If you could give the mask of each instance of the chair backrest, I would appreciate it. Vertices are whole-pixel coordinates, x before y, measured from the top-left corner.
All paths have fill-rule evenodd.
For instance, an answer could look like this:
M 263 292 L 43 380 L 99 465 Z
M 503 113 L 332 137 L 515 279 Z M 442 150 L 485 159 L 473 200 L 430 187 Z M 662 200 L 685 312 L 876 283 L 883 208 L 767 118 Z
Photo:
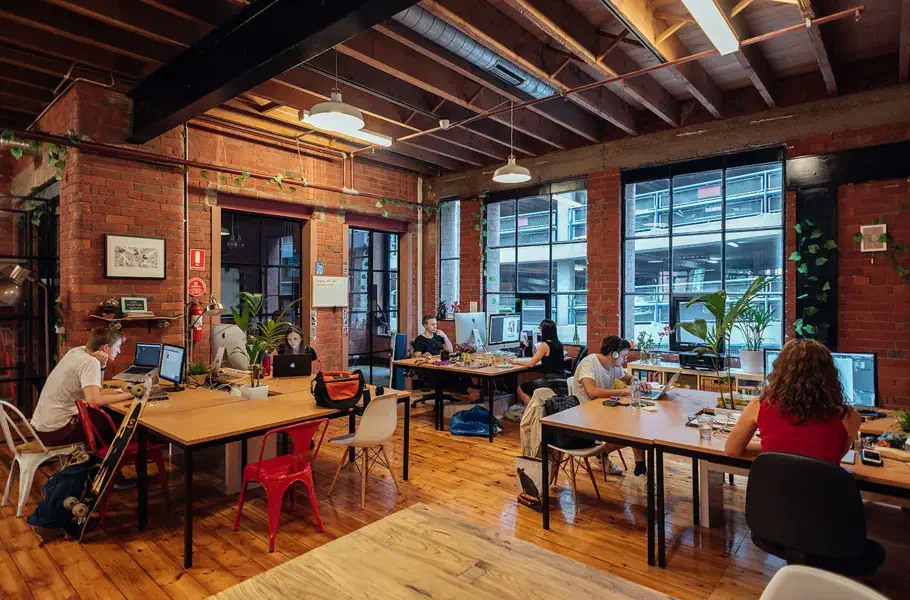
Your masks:
M 804 600 L 814 598 L 828 600 L 887 600 L 885 596 L 868 587 L 841 575 L 815 568 L 799 565 L 790 565 L 784 567 L 776 573 L 761 596 L 760 600 Z
M 6 401 L 0 401 L 0 429 L 2 429 L 5 440 L 9 449 L 13 456 L 18 457 L 19 453 L 16 448 L 16 441 L 13 435 L 13 431 L 21 439 L 22 443 L 36 441 L 40 446 L 43 452 L 47 452 L 47 448 L 39 438 L 30 424 L 23 414 L 12 404 Z M 23 434 L 23 428 L 27 434 Z
M 397 426 L 397 395 L 392 393 L 379 396 L 372 400 L 366 408 L 351 443 L 360 446 L 368 446 L 381 444 L 391 437 Z
M 572 376 L 576 371 L 579 364 L 589 353 L 587 345 L 580 348 L 572 364 Z
M 573 385 L 574 381 L 574 375 L 569 377 L 566 379 L 568 391 L 569 396 L 570 395 L 574 395 L 574 389 Z
M 324 418 L 269 430 L 263 438 L 260 448 L 258 463 L 262 464 L 264 452 L 267 446 L 268 437 L 281 433 L 286 433 L 291 437 L 293 449 L 293 459 L 289 465 L 287 476 L 291 476 L 303 470 L 316 459 L 326 433 L 329 420 Z M 314 444 L 312 456 L 310 456 L 310 445 L 314 438 L 316 433 L 320 426 L 324 426 L 318 442 Z
M 92 411 L 95 411 L 103 416 L 110 427 L 111 432 L 115 435 L 117 429 L 111 417 L 101 408 L 85 401 L 77 398 L 76 403 L 86 443 L 90 451 L 97 452 L 101 449 L 109 445 L 110 441 L 105 439 L 101 433 L 97 428 L 91 417 Z
M 853 477 L 842 468 L 813 458 L 784 453 L 762 453 L 753 462 L 748 479 L 746 503 L 746 522 L 755 537 L 798 552 L 847 560 L 862 556 L 866 541 L 866 523 L 863 502 Z

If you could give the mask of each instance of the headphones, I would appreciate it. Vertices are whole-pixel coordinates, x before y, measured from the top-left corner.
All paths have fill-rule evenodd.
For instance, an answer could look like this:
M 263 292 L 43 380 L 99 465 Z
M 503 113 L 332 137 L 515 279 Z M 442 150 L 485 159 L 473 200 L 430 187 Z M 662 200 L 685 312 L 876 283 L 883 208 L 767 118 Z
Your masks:
M 611 354 L 611 357 L 615 360 L 619 359 L 619 353 L 615 351 Z
M 614 360 L 618 360 L 620 357 L 620 352 L 618 351 L 613 351 L 611 354 L 611 358 Z M 621 338 L 620 342 L 620 346 L 621 348 L 623 342 L 627 341 L 623 338 Z

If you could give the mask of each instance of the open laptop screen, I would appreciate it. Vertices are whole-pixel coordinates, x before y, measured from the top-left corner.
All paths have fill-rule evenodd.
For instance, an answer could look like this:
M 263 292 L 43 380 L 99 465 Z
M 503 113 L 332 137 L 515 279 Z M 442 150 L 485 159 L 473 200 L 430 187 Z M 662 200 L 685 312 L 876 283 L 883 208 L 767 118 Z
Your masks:
M 137 366 L 150 367 L 158 367 L 162 348 L 160 344 L 149 344 L 139 343 L 136 348 L 136 352 L 133 365 Z

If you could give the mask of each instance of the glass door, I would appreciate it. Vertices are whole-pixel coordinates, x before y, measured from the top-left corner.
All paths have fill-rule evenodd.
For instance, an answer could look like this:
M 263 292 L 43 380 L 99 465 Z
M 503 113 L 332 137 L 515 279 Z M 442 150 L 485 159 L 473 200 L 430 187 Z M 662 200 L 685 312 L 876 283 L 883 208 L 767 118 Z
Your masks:
M 529 341 L 533 341 L 534 334 L 538 332 L 540 323 L 544 319 L 549 318 L 550 312 L 550 297 L 545 294 L 518 294 L 516 297 L 516 310 L 521 316 L 521 329 L 522 333 L 526 334 Z
M 389 385 L 392 338 L 398 330 L 399 239 L 398 234 L 351 228 L 349 232 L 349 317 L 350 321 L 348 343 L 349 354 L 348 365 L 349 370 L 361 370 L 369 383 Z

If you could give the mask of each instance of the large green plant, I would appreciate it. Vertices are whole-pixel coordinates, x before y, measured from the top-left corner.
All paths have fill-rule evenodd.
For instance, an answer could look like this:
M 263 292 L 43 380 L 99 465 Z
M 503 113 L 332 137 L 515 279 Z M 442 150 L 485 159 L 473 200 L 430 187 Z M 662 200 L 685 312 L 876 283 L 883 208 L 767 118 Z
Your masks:
M 241 292 L 238 298 L 239 302 L 237 307 L 231 307 L 234 323 L 246 333 L 247 339 L 244 348 L 238 348 L 233 351 L 244 353 L 248 358 L 250 374 L 250 384 L 253 388 L 259 385 L 263 374 L 262 363 L 263 359 L 282 344 L 287 334 L 293 331 L 300 331 L 293 324 L 283 320 L 288 310 L 303 299 L 298 299 L 285 306 L 276 319 L 268 318 L 264 322 L 254 323 L 255 319 L 262 309 L 262 294 L 246 292 Z
M 725 344 L 729 347 L 732 333 L 736 324 L 751 308 L 752 303 L 760 292 L 768 286 L 776 277 L 763 275 L 756 278 L 739 299 L 728 308 L 726 291 L 720 291 L 694 298 L 687 303 L 687 308 L 701 303 L 715 319 L 714 323 L 710 328 L 705 319 L 697 319 L 692 322 L 679 323 L 677 327 L 681 328 L 704 343 L 695 350 L 700 354 L 711 353 L 718 358 L 712 361 L 717 378 L 729 386 L 730 409 L 735 408 L 734 397 L 734 379 L 730 371 L 729 362 L 721 359 L 721 352 Z M 727 408 L 727 400 L 722 387 L 720 399 L 723 406 Z M 721 365 L 725 363 L 725 375 L 721 375 Z
M 792 226 L 797 235 L 797 249 L 790 254 L 788 260 L 796 263 L 796 278 L 805 284 L 806 291 L 797 296 L 798 306 L 802 307 L 801 316 L 793 321 L 794 332 L 801 338 L 819 338 L 819 341 L 824 341 L 830 324 L 813 318 L 821 312 L 816 304 L 826 304 L 829 298 L 828 293 L 831 289 L 831 282 L 821 276 L 823 266 L 836 256 L 837 244 L 833 239 L 822 240 L 824 233 L 812 220 L 806 219 Z M 814 324 L 809 321 L 814 320 Z
M 749 306 L 740 319 L 736 324 L 736 328 L 744 335 L 745 351 L 760 351 L 762 343 L 764 339 L 764 333 L 774 320 L 774 311 L 770 306 L 760 305 Z

